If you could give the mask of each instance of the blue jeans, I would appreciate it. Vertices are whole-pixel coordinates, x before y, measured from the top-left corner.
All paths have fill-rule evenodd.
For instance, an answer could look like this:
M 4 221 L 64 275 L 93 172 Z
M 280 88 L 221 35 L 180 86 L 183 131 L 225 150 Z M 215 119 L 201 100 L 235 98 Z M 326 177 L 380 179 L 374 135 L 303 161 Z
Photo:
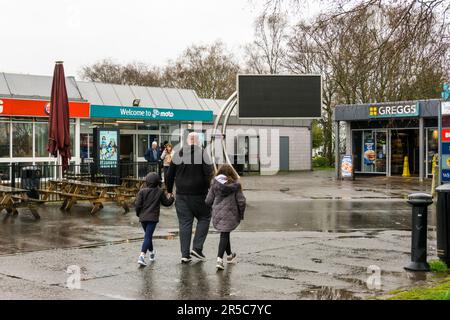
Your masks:
M 158 222 L 141 222 L 141 224 L 145 232 L 144 240 L 142 246 L 141 252 L 146 253 L 148 252 L 146 251 L 153 251 L 153 246 L 152 239 L 157 223 Z

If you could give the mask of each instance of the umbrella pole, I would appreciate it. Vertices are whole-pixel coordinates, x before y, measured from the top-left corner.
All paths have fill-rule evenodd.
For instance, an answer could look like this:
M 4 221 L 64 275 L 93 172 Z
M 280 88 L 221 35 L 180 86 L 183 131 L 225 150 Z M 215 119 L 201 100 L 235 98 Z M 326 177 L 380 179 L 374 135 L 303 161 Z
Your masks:
M 58 172 L 58 176 L 61 180 L 63 177 L 62 160 L 62 159 L 60 155 L 59 150 L 57 152 L 57 162 Z

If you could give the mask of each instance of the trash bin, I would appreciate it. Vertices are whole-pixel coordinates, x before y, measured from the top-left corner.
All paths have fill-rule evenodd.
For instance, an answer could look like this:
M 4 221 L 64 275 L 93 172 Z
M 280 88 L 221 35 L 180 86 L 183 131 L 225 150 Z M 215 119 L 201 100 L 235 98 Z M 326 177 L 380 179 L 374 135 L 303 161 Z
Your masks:
M 21 171 L 21 188 L 27 190 L 27 194 L 29 198 L 39 199 L 39 195 L 38 191 L 40 183 L 41 173 L 40 169 L 39 169 L 35 167 L 23 167 Z
M 432 197 L 430 194 L 420 193 L 415 193 L 408 196 L 408 202 L 412 207 L 412 225 L 411 248 L 411 263 L 404 268 L 409 271 L 429 271 L 429 266 L 427 262 L 427 226 L 428 206 L 433 203 Z
M 437 256 L 449 266 L 450 266 L 450 184 L 445 184 L 436 188 L 438 198 L 437 203 L 437 244 Z
M 234 155 L 233 156 L 233 166 L 236 171 L 239 175 L 243 175 L 244 171 L 245 159 L 245 155 L 236 154 Z

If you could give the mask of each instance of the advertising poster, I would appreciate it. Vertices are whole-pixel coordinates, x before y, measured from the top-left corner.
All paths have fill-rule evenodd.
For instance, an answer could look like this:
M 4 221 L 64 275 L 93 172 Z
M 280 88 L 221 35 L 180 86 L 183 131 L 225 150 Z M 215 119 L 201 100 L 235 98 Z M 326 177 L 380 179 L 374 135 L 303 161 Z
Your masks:
M 344 178 L 351 178 L 353 175 L 353 160 L 351 155 L 344 155 L 341 162 L 341 176 Z
M 119 158 L 118 153 L 117 140 L 118 142 L 118 132 L 114 131 L 100 130 L 99 135 L 100 161 L 118 161 Z
M 366 139 L 364 145 L 364 164 L 367 165 L 373 165 L 376 159 L 375 144 L 373 139 Z

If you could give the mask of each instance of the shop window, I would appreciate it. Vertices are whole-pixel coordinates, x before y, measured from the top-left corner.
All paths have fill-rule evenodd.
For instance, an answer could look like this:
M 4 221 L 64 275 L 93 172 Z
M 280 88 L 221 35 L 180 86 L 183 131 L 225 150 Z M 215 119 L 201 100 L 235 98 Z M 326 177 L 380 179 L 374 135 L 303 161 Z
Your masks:
M 386 131 L 365 130 L 363 131 L 353 131 L 353 149 L 355 172 L 372 173 L 386 173 L 387 163 L 387 135 Z
M 93 154 L 92 155 L 93 145 L 93 136 L 90 134 L 82 133 L 84 134 L 80 134 L 80 155 L 81 159 L 92 158 Z
M 32 147 L 33 141 L 33 123 L 18 123 L 12 122 L 12 133 L 13 137 L 12 141 L 13 157 L 32 157 L 33 151 Z
M 426 151 L 427 171 L 430 176 L 432 173 L 432 167 L 433 157 L 438 154 L 438 142 L 439 134 L 437 129 L 435 128 L 429 128 L 428 130 L 427 128 L 426 140 L 427 138 L 426 145 Z
M 144 130 L 159 131 L 159 123 L 152 122 L 150 123 L 139 124 L 138 126 L 138 130 Z
M 7 157 L 6 158 L 10 157 L 10 124 L 8 123 L 4 122 L 0 123 L 0 157 L 3 158 Z
M 49 154 L 47 150 L 48 144 L 48 124 L 46 123 L 36 123 L 35 126 L 35 157 L 48 157 Z
M 148 135 L 138 135 L 138 157 L 144 157 L 145 152 L 146 152 L 149 147 L 149 140 Z
M 75 125 L 76 124 L 72 123 L 70 125 L 70 148 L 72 157 L 76 156 L 75 155 Z

